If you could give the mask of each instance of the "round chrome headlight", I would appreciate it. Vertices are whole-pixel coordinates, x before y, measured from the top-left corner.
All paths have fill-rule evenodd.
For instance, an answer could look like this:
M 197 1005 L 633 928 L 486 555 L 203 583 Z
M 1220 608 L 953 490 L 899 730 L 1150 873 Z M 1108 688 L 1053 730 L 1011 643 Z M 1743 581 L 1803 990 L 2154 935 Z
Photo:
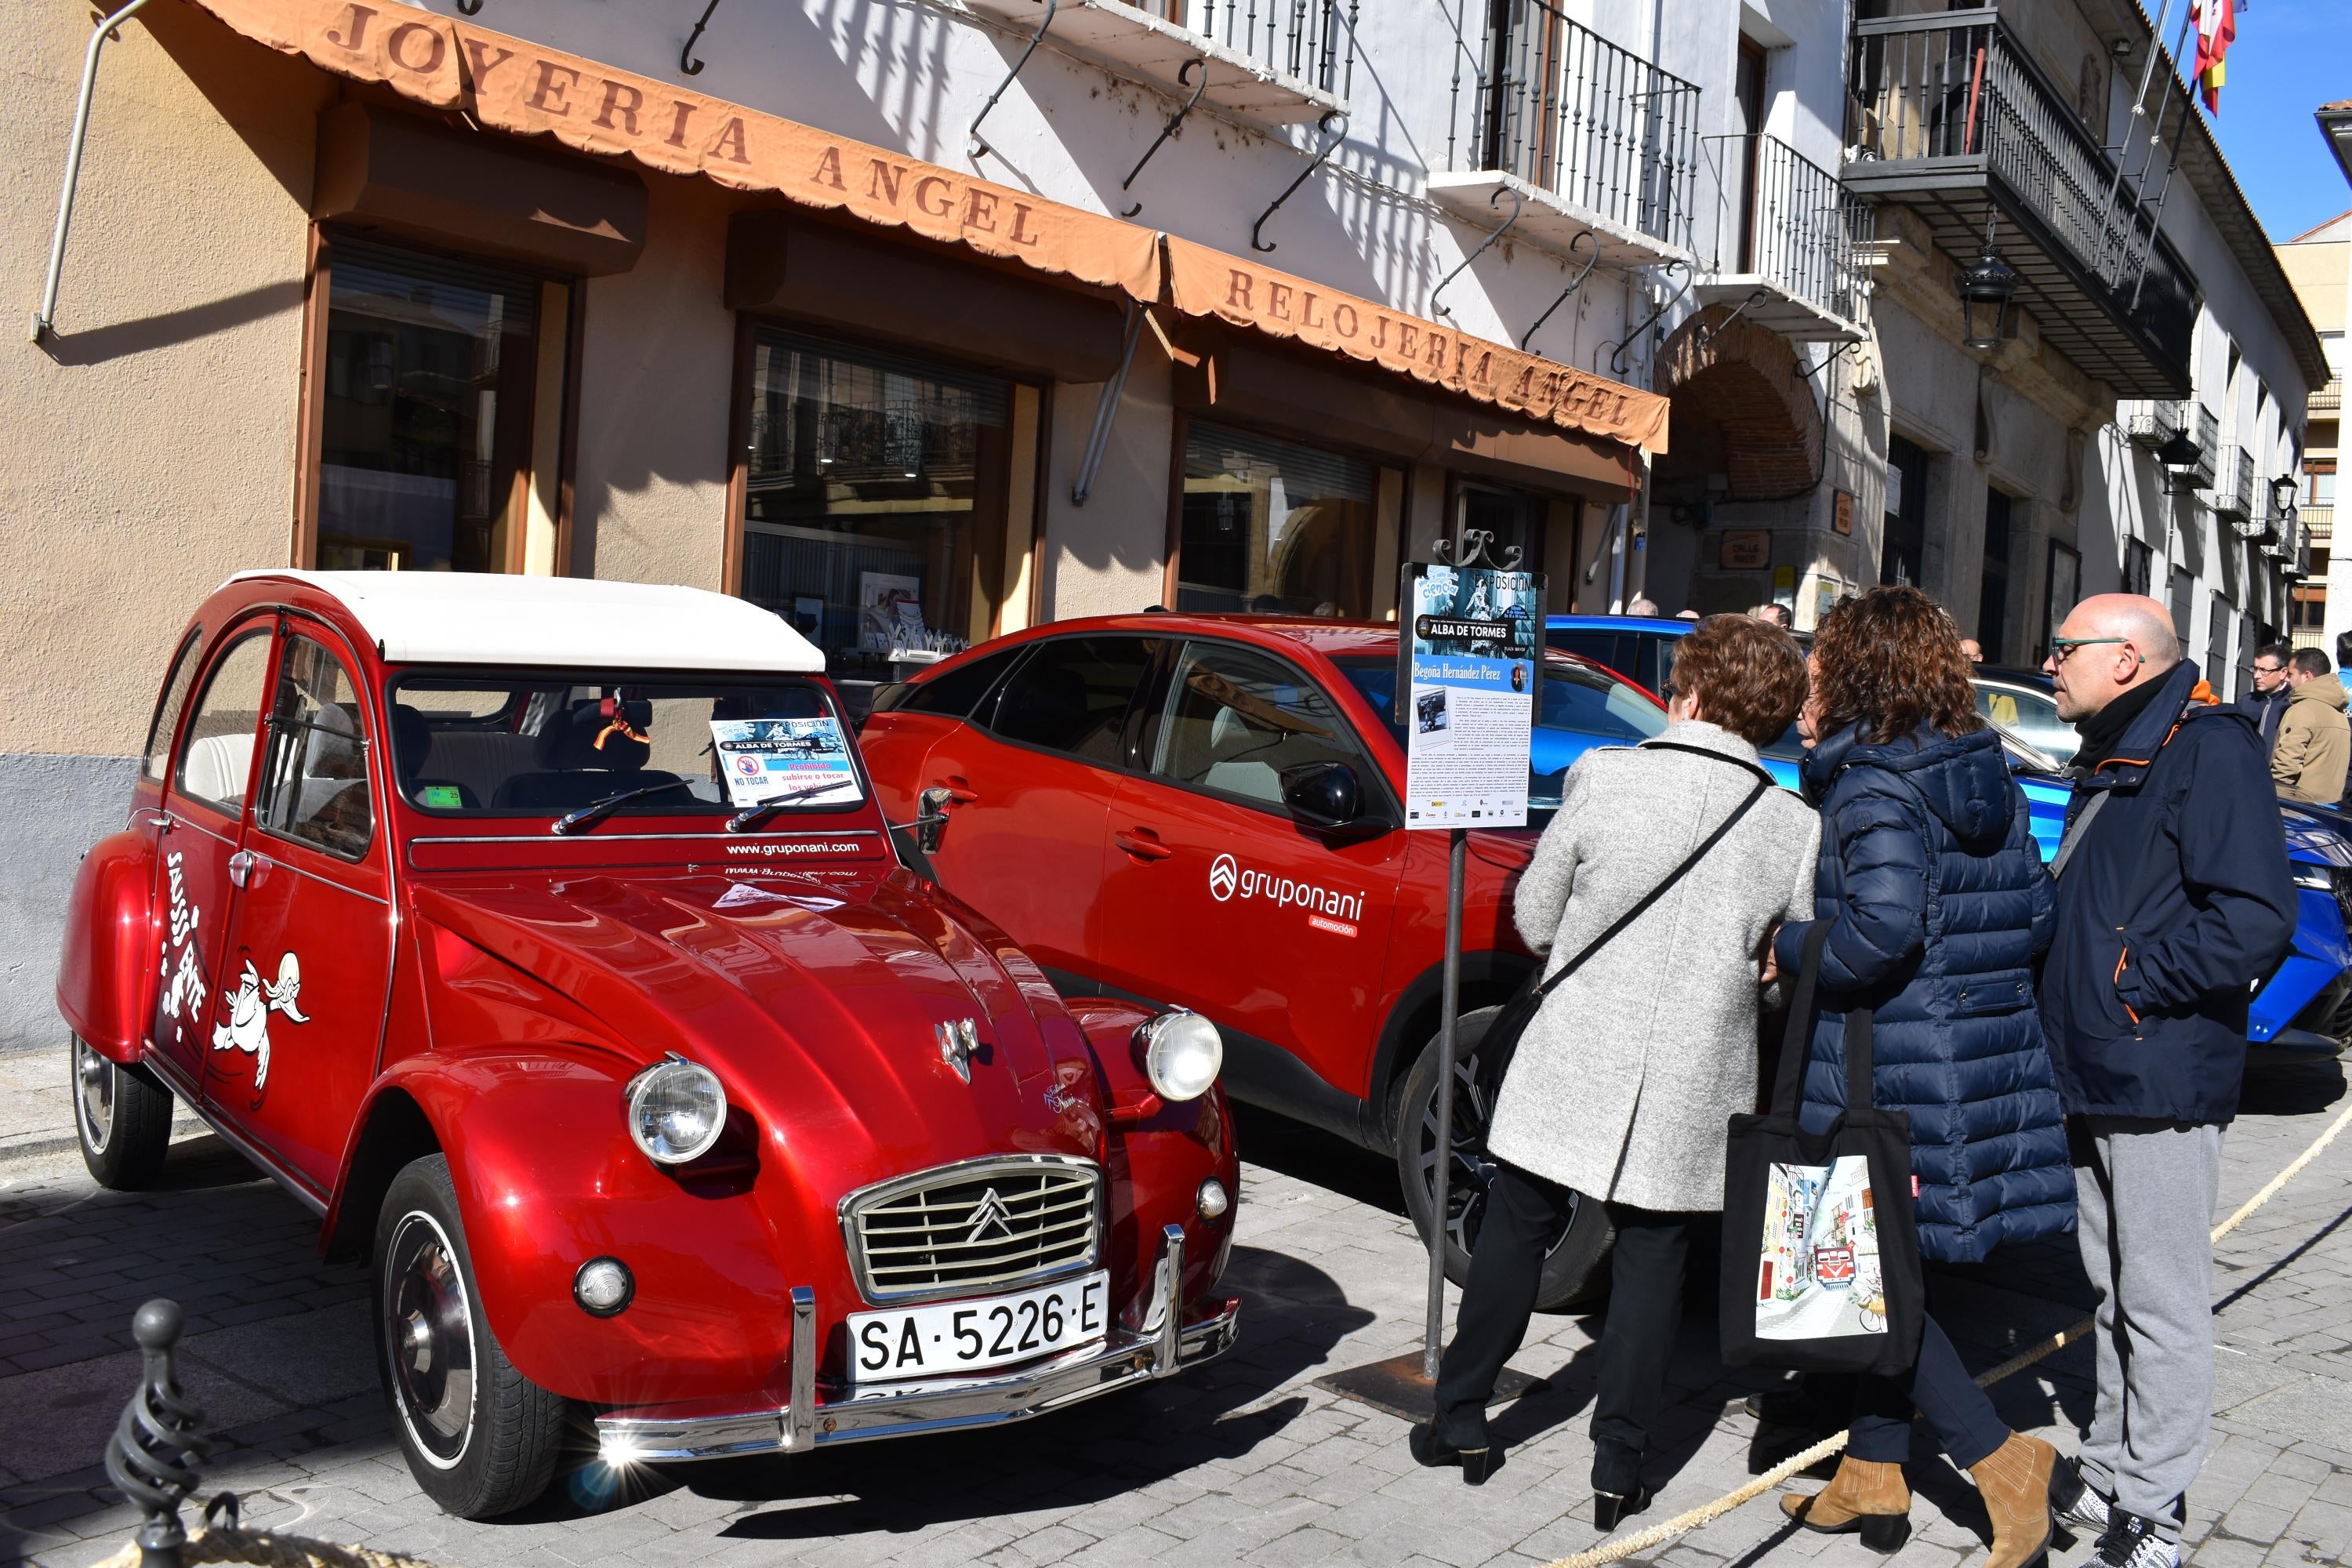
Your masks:
M 625 1090 L 629 1135 L 648 1158 L 664 1164 L 678 1164 L 696 1159 L 709 1150 L 723 1130 L 727 1115 L 727 1099 L 717 1076 L 708 1068 L 674 1055 L 634 1077 Z
M 1165 1100 L 1182 1102 L 1197 1099 L 1212 1087 L 1223 1065 L 1222 1037 L 1214 1025 L 1198 1014 L 1179 1010 L 1159 1015 L 1139 1029 L 1146 1071 L 1156 1092 Z

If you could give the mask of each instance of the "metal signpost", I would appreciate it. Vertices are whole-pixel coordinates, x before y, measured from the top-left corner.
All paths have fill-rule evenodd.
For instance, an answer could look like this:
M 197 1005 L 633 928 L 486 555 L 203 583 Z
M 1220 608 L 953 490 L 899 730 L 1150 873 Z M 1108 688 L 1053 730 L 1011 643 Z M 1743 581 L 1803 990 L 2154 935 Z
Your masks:
M 1406 564 L 1401 582 L 1399 657 L 1394 708 L 1407 737 L 1406 828 L 1447 831 L 1449 841 L 1447 915 L 1434 1097 L 1435 1150 L 1424 1345 L 1415 1367 L 1405 1357 L 1333 1375 L 1327 1385 L 1411 1419 L 1426 1414 L 1443 1343 L 1445 1269 L 1454 1160 L 1454 1124 L 1467 833 L 1473 827 L 1525 826 L 1531 729 L 1539 702 L 1545 582 L 1540 574 L 1517 570 L 1519 549 L 1506 546 L 1498 562 L 1488 557 L 1491 532 L 1468 529 L 1457 547 L 1444 540 L 1434 546 L 1439 561 Z M 1423 1129 L 1406 1124 L 1398 1136 L 1417 1141 Z M 1527 1380 L 1497 1386 L 1501 1396 Z

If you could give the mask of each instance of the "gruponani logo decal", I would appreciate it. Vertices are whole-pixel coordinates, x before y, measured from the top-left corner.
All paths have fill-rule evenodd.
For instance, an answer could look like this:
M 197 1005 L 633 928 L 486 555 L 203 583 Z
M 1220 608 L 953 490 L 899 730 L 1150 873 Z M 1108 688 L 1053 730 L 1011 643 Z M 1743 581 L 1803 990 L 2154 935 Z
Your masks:
M 1223 854 L 1214 858 L 1209 872 L 1209 889 L 1213 899 L 1222 903 L 1238 896 L 1245 900 L 1268 900 L 1280 908 L 1297 907 L 1308 912 L 1308 923 L 1315 928 L 1352 937 L 1358 934 L 1355 922 L 1361 919 L 1364 894 L 1344 892 L 1291 878 L 1240 867 L 1234 855 Z

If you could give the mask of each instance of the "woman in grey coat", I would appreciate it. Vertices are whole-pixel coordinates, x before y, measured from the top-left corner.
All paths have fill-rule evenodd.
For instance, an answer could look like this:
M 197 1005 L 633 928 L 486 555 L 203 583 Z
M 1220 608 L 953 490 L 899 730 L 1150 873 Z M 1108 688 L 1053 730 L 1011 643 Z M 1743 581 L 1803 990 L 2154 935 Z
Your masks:
M 1499 1164 L 1436 1391 L 1435 1420 L 1413 1432 L 1413 1453 L 1423 1464 L 1460 1464 L 1474 1485 L 1492 1468 L 1484 1409 L 1504 1363 L 1524 1340 L 1544 1255 L 1576 1194 L 1604 1203 L 1618 1233 L 1592 1426 L 1596 1517 L 1604 1530 L 1648 1501 L 1638 1477 L 1679 1321 L 1690 1218 L 1722 1206 L 1727 1118 L 1756 1108 L 1759 986 L 1772 980 L 1769 939 L 1780 921 L 1811 918 L 1820 827 L 1814 812 L 1760 769 L 1758 749 L 1787 731 L 1807 694 L 1804 658 L 1789 633 L 1745 616 L 1709 617 L 1676 650 L 1665 734 L 1638 748 L 1594 750 L 1568 772 L 1562 804 L 1517 889 L 1515 916 L 1520 935 L 1555 973 L 1663 882 L 1764 782 L 1766 793 L 1700 861 L 1551 992 L 1524 1034 L 1499 1093 L 1487 1146 Z

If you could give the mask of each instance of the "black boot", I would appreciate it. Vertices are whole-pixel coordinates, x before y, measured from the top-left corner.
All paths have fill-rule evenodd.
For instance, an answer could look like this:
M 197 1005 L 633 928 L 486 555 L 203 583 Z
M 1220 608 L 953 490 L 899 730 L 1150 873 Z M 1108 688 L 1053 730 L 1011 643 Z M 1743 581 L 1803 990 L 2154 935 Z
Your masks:
M 1409 1436 L 1409 1450 L 1419 1464 L 1431 1468 L 1460 1467 L 1465 1485 L 1482 1486 L 1499 1463 L 1492 1446 L 1460 1449 L 1438 1435 L 1433 1422 L 1413 1426 Z
M 1622 1518 L 1643 1511 L 1652 1500 L 1652 1493 L 1641 1484 L 1639 1473 L 1643 1455 L 1632 1446 L 1608 1439 L 1597 1439 L 1591 1472 L 1594 1498 L 1594 1521 L 1602 1531 L 1612 1531 Z

